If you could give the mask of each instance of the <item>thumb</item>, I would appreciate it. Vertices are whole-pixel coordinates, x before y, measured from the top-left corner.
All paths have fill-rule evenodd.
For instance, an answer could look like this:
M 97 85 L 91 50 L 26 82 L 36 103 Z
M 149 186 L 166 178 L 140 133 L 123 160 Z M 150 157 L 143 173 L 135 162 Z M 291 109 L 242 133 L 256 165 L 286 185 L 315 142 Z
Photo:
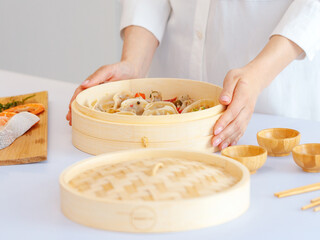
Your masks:
M 229 71 L 226 76 L 223 83 L 223 89 L 221 93 L 219 98 L 219 102 L 223 105 L 228 105 L 231 103 L 234 91 L 235 88 L 238 81 L 238 79 L 233 72 L 234 71 Z
M 112 68 L 107 67 L 109 66 L 104 66 L 102 67 L 101 67 L 95 72 L 86 79 L 81 85 L 81 87 L 86 88 L 87 88 L 98 85 L 107 81 L 111 78 L 113 73 Z

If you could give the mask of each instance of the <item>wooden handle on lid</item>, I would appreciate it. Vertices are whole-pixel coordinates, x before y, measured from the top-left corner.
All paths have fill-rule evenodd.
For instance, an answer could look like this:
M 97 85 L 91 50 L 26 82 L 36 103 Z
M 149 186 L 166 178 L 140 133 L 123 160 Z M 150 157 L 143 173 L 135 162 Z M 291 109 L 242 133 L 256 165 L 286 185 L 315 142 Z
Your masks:
M 160 168 L 164 166 L 164 164 L 160 162 L 161 163 L 157 163 L 152 169 L 151 176 L 155 176 L 157 172 L 159 169 Z

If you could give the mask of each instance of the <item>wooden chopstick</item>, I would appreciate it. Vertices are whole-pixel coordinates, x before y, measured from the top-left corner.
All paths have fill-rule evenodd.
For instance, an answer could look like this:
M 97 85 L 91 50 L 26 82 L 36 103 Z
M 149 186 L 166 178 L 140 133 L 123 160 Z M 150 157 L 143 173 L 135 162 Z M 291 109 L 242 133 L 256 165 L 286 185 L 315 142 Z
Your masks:
M 315 202 L 320 201 L 320 197 L 318 197 L 313 199 L 312 198 L 311 203 Z
M 313 191 L 320 190 L 320 183 L 316 183 L 312 184 L 295 188 L 280 192 L 274 194 L 275 196 L 279 198 L 284 197 L 290 196 L 294 195 L 308 192 Z
M 314 209 L 315 212 L 320 211 L 320 207 L 317 207 L 315 208 Z
M 302 207 L 301 209 L 304 210 L 311 208 L 315 206 L 320 205 L 320 200 L 309 204 Z

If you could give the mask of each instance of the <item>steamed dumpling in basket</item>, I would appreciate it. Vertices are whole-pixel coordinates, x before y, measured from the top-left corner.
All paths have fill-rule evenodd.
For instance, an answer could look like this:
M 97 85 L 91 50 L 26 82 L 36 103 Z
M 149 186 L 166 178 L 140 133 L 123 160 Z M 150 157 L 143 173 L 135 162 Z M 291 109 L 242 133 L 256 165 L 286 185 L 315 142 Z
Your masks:
M 123 91 L 119 93 L 116 93 L 113 98 L 114 104 L 115 102 L 114 107 L 114 109 L 116 109 L 120 107 L 123 101 L 124 102 L 126 100 L 134 97 L 132 92 L 127 91 Z
M 115 113 L 119 112 L 119 109 L 118 109 L 124 101 L 133 97 L 133 95 L 131 92 L 127 91 L 123 91 L 118 93 L 117 93 L 112 97 L 111 95 L 107 95 L 102 97 L 99 99 L 94 101 L 90 104 L 93 109 L 98 111 L 110 113 Z
M 109 96 L 103 96 L 102 98 L 91 103 L 91 105 L 93 108 L 93 109 L 104 112 L 113 113 L 115 112 L 114 109 L 115 102 L 111 99 L 113 98 Z
M 183 95 L 167 100 L 162 100 L 162 94 L 157 91 L 152 91 L 150 95 L 150 99 L 145 99 L 145 94 L 141 93 L 137 93 L 136 95 L 129 91 L 124 91 L 114 94 L 113 96 L 108 94 L 103 96 L 99 99 L 95 100 L 89 104 L 88 104 L 90 108 L 99 111 L 109 113 L 113 113 L 123 115 L 142 115 L 146 116 L 155 115 L 167 115 L 199 111 L 207 109 L 213 107 L 217 104 L 215 100 L 211 99 L 202 99 L 196 101 L 188 95 Z
M 159 102 L 148 103 L 145 108 L 143 115 L 147 116 L 152 115 L 163 115 L 178 114 L 178 112 L 174 104 L 170 102 L 162 101 L 157 101 Z
M 147 101 L 142 98 L 131 98 L 126 100 L 121 103 L 121 107 L 119 108 L 119 112 L 132 112 L 137 115 L 142 115 L 146 106 L 148 103 Z
M 202 99 L 197 101 L 196 101 L 188 106 L 184 108 L 184 110 L 180 113 L 185 113 L 199 111 L 207 109 L 212 107 L 216 105 L 216 101 L 212 99 Z
M 189 97 L 191 96 L 188 95 L 183 95 L 179 97 L 178 97 L 176 101 L 175 100 L 175 104 L 179 113 L 181 113 L 184 109 L 185 108 L 194 102 L 195 100 Z

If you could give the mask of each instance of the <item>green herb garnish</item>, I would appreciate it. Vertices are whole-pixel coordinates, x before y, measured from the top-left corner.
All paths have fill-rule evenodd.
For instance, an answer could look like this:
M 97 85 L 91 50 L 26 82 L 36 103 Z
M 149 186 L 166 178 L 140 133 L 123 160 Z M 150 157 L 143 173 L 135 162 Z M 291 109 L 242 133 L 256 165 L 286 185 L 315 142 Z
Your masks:
M 193 108 L 192 110 L 193 112 L 198 111 L 204 110 L 208 108 L 202 106 L 198 108 Z
M 15 107 L 19 105 L 24 104 L 25 101 L 35 96 L 35 94 L 33 95 L 31 95 L 25 98 L 20 101 L 12 101 L 5 104 L 1 104 L 0 102 L 0 112 L 1 112 L 10 108 Z

